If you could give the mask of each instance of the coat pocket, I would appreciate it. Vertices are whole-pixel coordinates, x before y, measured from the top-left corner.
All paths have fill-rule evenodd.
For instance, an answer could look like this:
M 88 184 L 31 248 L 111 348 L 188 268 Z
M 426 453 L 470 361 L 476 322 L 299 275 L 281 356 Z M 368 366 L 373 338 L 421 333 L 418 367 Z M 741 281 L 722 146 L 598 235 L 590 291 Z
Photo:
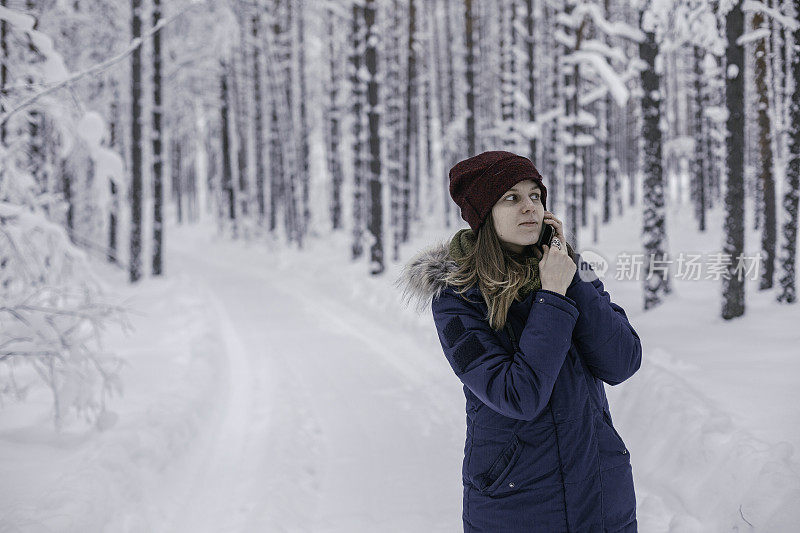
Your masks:
M 598 443 L 600 447 L 600 456 L 601 470 L 617 467 L 630 462 L 631 458 L 627 447 L 614 426 L 611 422 L 611 418 L 604 408 L 597 418 L 597 433 Z
M 478 476 L 479 488 L 480 492 L 489 495 L 494 495 L 499 493 L 522 452 L 523 444 L 515 433 L 509 443 L 494 462 L 488 471 Z M 514 489 L 513 485 L 505 489 L 509 488 Z
M 628 448 L 625 443 L 622 439 L 617 432 L 617 430 L 611 422 L 611 417 L 605 409 L 603 409 L 603 420 L 605 420 L 607 426 L 613 431 L 615 436 L 616 436 L 620 446 L 625 450 L 625 453 L 628 453 Z

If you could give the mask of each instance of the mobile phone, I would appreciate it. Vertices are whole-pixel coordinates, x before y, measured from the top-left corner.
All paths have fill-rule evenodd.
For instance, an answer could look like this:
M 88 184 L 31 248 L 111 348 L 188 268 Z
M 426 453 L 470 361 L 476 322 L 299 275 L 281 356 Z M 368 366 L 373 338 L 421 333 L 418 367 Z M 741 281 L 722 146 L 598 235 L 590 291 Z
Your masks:
M 555 231 L 551 224 L 543 223 L 542 230 L 539 237 L 538 241 L 533 245 L 542 253 L 544 253 L 543 246 L 545 244 L 549 246 L 551 245 L 552 238 L 554 237 Z

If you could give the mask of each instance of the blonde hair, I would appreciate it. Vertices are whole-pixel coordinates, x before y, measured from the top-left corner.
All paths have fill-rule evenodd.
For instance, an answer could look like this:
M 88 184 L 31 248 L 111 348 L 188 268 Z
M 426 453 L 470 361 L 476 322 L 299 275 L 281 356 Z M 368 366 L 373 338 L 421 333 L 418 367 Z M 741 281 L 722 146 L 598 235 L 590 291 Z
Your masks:
M 465 256 L 456 261 L 458 268 L 447 275 L 444 281 L 453 287 L 458 294 L 462 295 L 476 283 L 487 305 L 487 320 L 492 328 L 497 331 L 505 327 L 508 310 L 522 287 L 530 283 L 534 276 L 534 269 L 524 261 L 533 251 L 533 245 L 526 246 L 520 255 L 504 248 L 495 229 L 491 210 L 478 230 L 475 244 Z M 575 261 L 575 255 L 571 245 L 565 243 L 569 256 Z
M 457 293 L 463 296 L 465 292 L 477 283 L 479 289 L 487 304 L 488 310 L 487 320 L 493 329 L 499 330 L 505 327 L 508 309 L 522 287 L 532 280 L 534 273 L 519 254 L 514 254 L 503 247 L 495 229 L 491 211 L 477 232 L 475 244 L 469 252 L 457 261 L 458 268 L 445 276 L 445 282 L 455 288 Z

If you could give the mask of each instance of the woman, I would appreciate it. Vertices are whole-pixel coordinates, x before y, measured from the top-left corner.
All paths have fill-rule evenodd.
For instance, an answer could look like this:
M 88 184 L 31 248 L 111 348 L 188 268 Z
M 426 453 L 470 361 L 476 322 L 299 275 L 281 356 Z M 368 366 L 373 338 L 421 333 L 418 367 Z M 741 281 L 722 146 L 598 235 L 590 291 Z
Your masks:
M 440 244 L 418 254 L 403 271 L 406 291 L 423 303 L 429 301 L 445 357 L 462 383 L 466 399 L 467 429 L 463 466 L 463 524 L 465 532 L 637 532 L 636 508 L 630 454 L 613 426 L 603 384 L 618 385 L 636 372 L 641 364 L 641 344 L 623 309 L 612 302 L 602 283 L 566 242 L 560 220 L 546 210 L 547 191 L 537 170 L 529 159 L 504 151 L 489 151 L 457 163 L 450 172 L 450 194 L 471 228 L 458 231 L 448 244 Z M 556 230 L 551 246 L 535 247 L 544 223 Z

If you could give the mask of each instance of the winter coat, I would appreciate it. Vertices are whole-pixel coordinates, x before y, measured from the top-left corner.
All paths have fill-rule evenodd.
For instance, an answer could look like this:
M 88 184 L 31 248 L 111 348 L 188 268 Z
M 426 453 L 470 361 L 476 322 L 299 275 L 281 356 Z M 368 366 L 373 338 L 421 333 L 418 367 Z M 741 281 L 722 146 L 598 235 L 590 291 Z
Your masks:
M 641 367 L 641 342 L 622 308 L 614 303 L 591 268 L 577 256 L 578 269 L 565 295 L 541 289 L 511 304 L 505 329 L 495 332 L 486 320 L 487 306 L 475 285 L 462 297 L 441 280 L 447 272 L 456 268 L 444 243 L 421 252 L 405 270 L 410 292 L 423 301 L 429 298 L 443 352 L 462 384 L 466 400 L 467 428 L 462 470 L 464 531 L 469 533 L 538 532 L 637 532 L 636 507 L 630 453 L 613 425 L 603 383 L 617 385 L 630 377 Z

